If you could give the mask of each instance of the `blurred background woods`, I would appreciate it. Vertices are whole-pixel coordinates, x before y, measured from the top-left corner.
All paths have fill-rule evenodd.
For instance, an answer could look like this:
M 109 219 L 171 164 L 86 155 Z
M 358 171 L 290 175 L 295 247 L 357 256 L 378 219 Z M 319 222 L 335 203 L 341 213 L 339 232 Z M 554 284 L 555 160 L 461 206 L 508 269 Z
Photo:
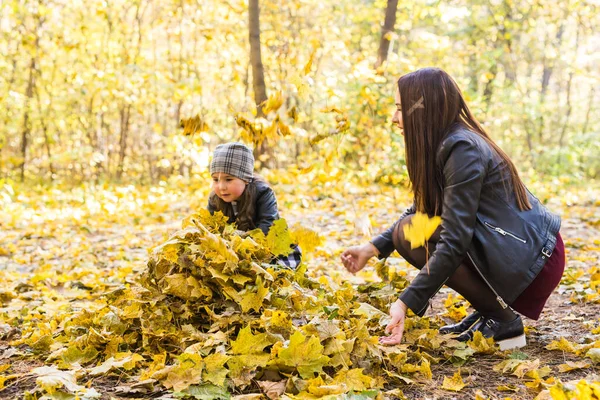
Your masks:
M 424 66 L 440 66 L 456 78 L 474 112 L 494 138 L 515 160 L 522 172 L 593 180 L 600 172 L 599 53 L 600 2 L 592 0 L 545 1 L 537 0 L 457 0 L 449 1 L 347 0 L 332 2 L 315 0 L 5 0 L 0 5 L 0 179 L 38 182 L 100 180 L 151 182 L 174 175 L 188 176 L 205 170 L 210 152 L 219 142 L 234 140 L 254 142 L 258 157 L 267 167 L 303 170 L 321 168 L 331 174 L 351 172 L 371 181 L 397 183 L 405 179 L 403 144 L 400 134 L 391 128 L 394 82 L 399 75 Z

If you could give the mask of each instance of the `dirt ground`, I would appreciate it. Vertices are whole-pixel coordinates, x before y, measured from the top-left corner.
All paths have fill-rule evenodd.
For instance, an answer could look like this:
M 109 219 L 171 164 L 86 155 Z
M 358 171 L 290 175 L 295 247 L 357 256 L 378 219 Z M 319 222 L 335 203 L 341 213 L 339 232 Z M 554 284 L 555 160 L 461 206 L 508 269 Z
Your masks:
M 64 262 L 73 252 L 71 246 L 85 236 L 86 253 L 77 252 L 77 262 L 84 266 L 89 264 L 101 269 L 114 267 L 125 258 L 133 266 L 131 274 L 143 269 L 147 260 L 148 248 L 161 242 L 169 233 L 178 228 L 181 219 L 191 211 L 187 203 L 171 203 L 160 218 L 156 218 L 150 223 L 133 226 L 128 219 L 116 219 L 87 228 L 58 226 L 51 233 L 41 236 L 13 229 L 6 229 L 0 240 L 19 244 L 10 256 L 0 256 L 0 270 L 14 268 L 35 273 L 39 260 L 35 255 L 39 248 L 49 251 L 57 247 L 56 256 L 46 258 L 47 264 Z M 291 206 L 284 215 L 290 224 L 300 223 L 317 230 L 326 238 L 325 245 L 307 262 L 313 274 L 336 274 L 357 283 L 373 277 L 370 271 L 353 276 L 344 271 L 339 260 L 339 254 L 348 246 L 364 242 L 372 234 L 380 231 L 398 215 L 397 199 L 389 198 L 385 201 L 375 198 L 349 203 L 340 196 L 323 200 L 318 207 L 300 202 L 303 206 Z M 560 374 L 556 366 L 569 361 L 578 361 L 582 359 L 566 352 L 546 350 L 548 344 L 563 337 L 574 343 L 586 343 L 598 339 L 590 331 L 600 324 L 600 306 L 599 302 L 573 303 L 571 299 L 574 290 L 572 285 L 561 285 L 551 297 L 539 321 L 524 320 L 527 331 L 527 346 L 520 350 L 519 357 L 531 360 L 540 359 L 540 365 L 548 365 L 552 370 L 552 375 L 564 382 L 584 378 L 597 380 L 599 365 Z M 408 399 L 473 399 L 477 391 L 488 399 L 534 399 L 539 392 L 526 387 L 523 380 L 512 375 L 495 372 L 492 368 L 505 358 L 493 355 L 476 355 L 460 368 L 467 387 L 455 394 L 441 389 L 444 377 L 451 377 L 458 367 L 448 363 L 432 364 L 433 379 L 418 385 L 406 385 L 400 388 Z M 600 201 L 584 201 L 574 205 L 556 202 L 557 211 L 563 214 L 562 234 L 567 248 L 567 269 L 587 269 L 599 266 L 600 254 Z M 6 388 L 0 391 L 0 399 L 22 399 L 25 392 L 35 387 L 35 379 L 26 373 L 33 368 L 43 365 L 41 361 L 27 357 L 14 357 L 15 349 L 8 344 L 19 333 L 3 328 L 0 332 L 0 364 L 10 362 L 13 374 L 23 374 L 21 378 L 7 382 Z M 120 379 L 112 377 L 105 377 L 93 380 L 93 387 L 103 393 L 102 399 L 148 398 L 134 393 L 124 394 L 119 392 Z M 437 295 L 428 316 L 442 315 L 444 311 L 443 302 L 449 289 L 444 289 Z M 402 259 L 391 257 L 389 265 L 407 269 L 409 277 L 415 273 Z M 155 392 L 151 398 L 171 398 L 167 392 Z M 360 216 L 361 211 L 370 213 L 367 224 Z M 514 391 L 498 391 L 499 386 L 510 386 Z

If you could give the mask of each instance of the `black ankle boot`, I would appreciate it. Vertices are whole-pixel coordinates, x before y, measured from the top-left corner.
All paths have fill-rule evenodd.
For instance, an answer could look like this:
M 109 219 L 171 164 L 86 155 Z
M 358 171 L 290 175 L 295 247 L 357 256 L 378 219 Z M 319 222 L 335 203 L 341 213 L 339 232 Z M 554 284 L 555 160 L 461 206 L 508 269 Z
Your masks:
M 468 330 L 472 326 L 481 318 L 481 314 L 477 311 L 475 311 L 456 324 L 447 325 L 443 326 L 439 329 L 439 334 L 445 334 L 452 333 L 457 334 L 462 333 Z
M 467 341 L 472 339 L 476 331 L 480 331 L 485 338 L 493 337 L 494 341 L 498 343 L 501 351 L 522 347 L 526 345 L 526 341 L 525 337 L 523 324 L 520 316 L 516 316 L 514 320 L 506 322 L 498 321 L 488 317 L 484 317 L 467 331 L 458 336 L 457 340 L 462 341 Z

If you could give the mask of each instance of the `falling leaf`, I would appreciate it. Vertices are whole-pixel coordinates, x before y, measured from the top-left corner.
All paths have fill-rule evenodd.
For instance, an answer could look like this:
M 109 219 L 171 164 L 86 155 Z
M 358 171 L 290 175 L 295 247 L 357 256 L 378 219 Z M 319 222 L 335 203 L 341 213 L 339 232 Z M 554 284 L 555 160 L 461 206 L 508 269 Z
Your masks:
M 264 114 L 269 114 L 270 112 L 277 111 L 282 105 L 284 100 L 282 91 L 275 91 L 275 92 L 271 94 L 262 107 L 263 109 Z
M 410 224 L 404 225 L 403 230 L 404 235 L 407 241 L 411 242 L 411 250 L 425 245 L 430 238 L 441 223 L 441 217 L 436 216 L 429 218 L 427 214 L 418 212 L 412 216 Z
M 309 59 L 305 65 L 303 69 L 303 73 L 306 75 L 309 74 L 311 69 L 315 54 L 316 54 L 317 49 L 315 48 L 313 48 L 309 57 Z
M 182 119 L 180 122 L 180 127 L 183 128 L 183 136 L 190 136 L 200 132 L 205 132 L 209 130 L 208 126 L 204 120 L 199 114 L 195 116 L 187 119 Z
M 288 117 L 289 117 L 295 122 L 299 121 L 298 120 L 298 111 L 296 106 L 294 106 L 290 108 L 287 113 Z

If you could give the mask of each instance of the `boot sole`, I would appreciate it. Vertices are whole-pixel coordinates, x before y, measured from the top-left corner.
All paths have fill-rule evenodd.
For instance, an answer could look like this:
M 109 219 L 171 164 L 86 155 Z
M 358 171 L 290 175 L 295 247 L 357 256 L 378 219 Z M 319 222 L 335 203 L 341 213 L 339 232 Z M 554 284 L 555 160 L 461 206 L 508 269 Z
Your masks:
M 502 340 L 497 342 L 499 346 L 501 351 L 509 350 L 519 348 L 526 346 L 526 339 L 525 334 L 522 334 L 522 335 L 507 339 Z

